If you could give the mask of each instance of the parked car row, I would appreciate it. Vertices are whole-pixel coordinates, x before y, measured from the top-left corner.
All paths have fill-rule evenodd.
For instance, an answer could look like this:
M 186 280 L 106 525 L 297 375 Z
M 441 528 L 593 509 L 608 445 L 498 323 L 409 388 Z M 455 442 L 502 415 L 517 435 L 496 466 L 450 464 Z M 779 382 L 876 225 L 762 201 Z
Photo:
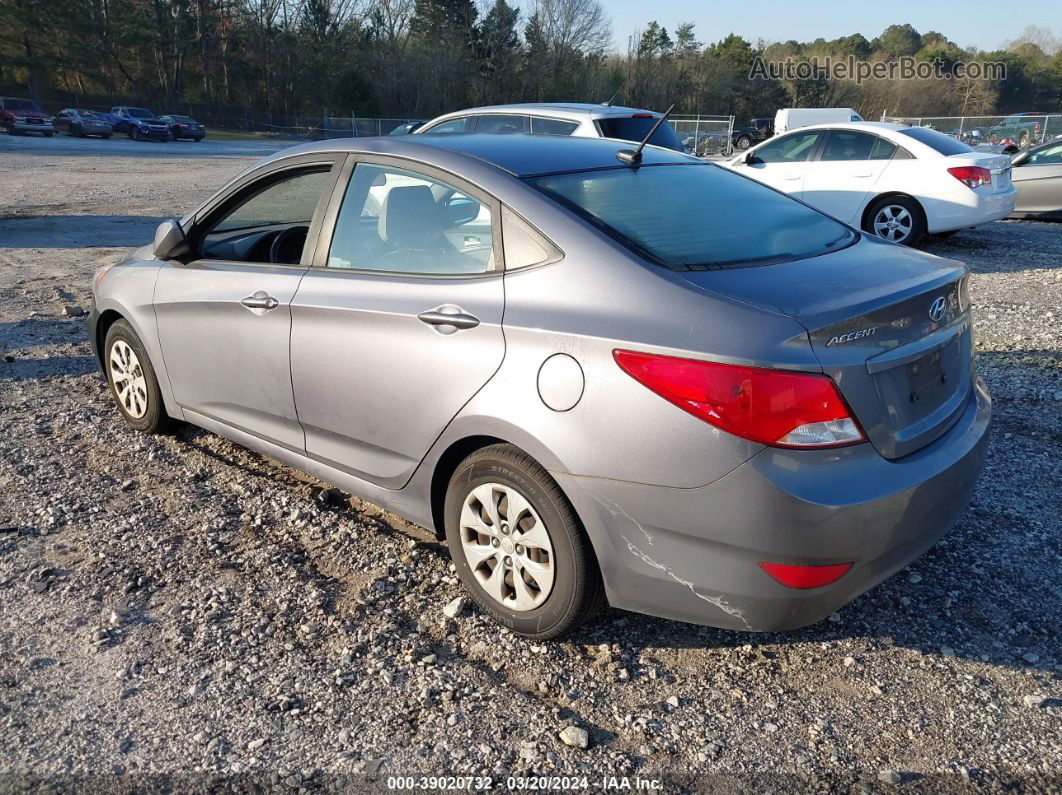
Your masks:
M 81 108 L 66 108 L 51 116 L 32 100 L 0 97 L 0 124 L 8 134 L 16 135 L 29 133 L 52 137 L 57 131 L 76 137 L 96 136 L 107 139 L 114 134 L 124 134 L 134 140 L 150 140 L 165 141 L 187 139 L 198 142 L 207 136 L 205 127 L 190 116 L 179 114 L 165 114 L 157 117 L 149 108 L 126 106 L 113 106 L 109 113 Z

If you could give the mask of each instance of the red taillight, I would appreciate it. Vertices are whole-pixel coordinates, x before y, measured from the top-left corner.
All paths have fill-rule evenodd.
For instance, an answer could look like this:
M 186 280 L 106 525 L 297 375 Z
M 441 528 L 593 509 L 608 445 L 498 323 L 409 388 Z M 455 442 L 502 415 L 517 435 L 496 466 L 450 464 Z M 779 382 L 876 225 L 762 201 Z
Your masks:
M 743 366 L 620 350 L 614 350 L 614 359 L 625 372 L 654 392 L 693 415 L 727 432 L 766 445 L 794 448 L 817 448 L 841 446 L 864 441 L 865 437 L 831 379 L 826 376 Z
M 775 580 L 784 586 L 796 589 L 810 589 L 825 586 L 836 581 L 849 571 L 853 564 L 852 562 L 838 564 L 816 565 L 786 564 L 765 562 L 759 562 L 760 568 Z
M 956 167 L 948 168 L 948 172 L 957 179 L 965 184 L 972 189 L 991 183 L 991 173 L 989 169 L 983 167 L 971 166 L 960 166 Z

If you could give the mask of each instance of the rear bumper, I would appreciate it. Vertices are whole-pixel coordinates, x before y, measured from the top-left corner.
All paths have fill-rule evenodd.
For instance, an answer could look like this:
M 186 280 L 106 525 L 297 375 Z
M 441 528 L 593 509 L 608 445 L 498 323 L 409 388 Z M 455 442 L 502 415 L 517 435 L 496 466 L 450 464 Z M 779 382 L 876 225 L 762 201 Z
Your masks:
M 947 434 L 921 450 L 897 460 L 884 460 L 869 443 L 830 451 L 795 451 L 765 449 L 734 471 L 706 487 L 677 489 L 558 474 L 554 475 L 573 502 L 591 535 L 612 606 L 684 621 L 741 630 L 776 631 L 795 629 L 818 621 L 909 564 L 937 542 L 965 511 L 984 463 L 992 401 L 979 381 L 962 417 Z M 852 569 L 835 583 L 811 590 L 790 590 L 771 579 L 756 565 L 761 561 L 801 564 L 854 563 Z
M 9 130 L 16 132 L 45 133 L 51 133 L 55 131 L 52 122 L 42 124 L 22 123 L 6 123 L 5 127 Z
M 929 233 L 937 233 L 966 228 L 1006 218 L 1015 210 L 1016 189 L 1012 185 L 1008 190 L 997 193 L 981 193 L 967 188 L 946 198 L 926 198 L 922 200 L 927 219 L 927 228 Z
M 145 139 L 162 140 L 167 141 L 172 139 L 172 136 L 169 130 L 153 130 L 145 131 L 136 127 L 138 133 L 141 138 Z

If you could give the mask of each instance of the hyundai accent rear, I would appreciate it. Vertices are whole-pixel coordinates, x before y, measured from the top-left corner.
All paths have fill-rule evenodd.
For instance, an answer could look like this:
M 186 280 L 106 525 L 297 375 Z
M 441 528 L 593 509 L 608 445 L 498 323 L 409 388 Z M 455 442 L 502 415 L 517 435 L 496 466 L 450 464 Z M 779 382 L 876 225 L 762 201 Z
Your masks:
M 741 630 L 789 630 L 821 619 L 927 551 L 964 512 L 982 468 L 991 404 L 973 366 L 966 267 L 870 237 L 793 198 L 725 169 L 668 149 L 593 138 L 477 134 L 346 139 L 288 149 L 246 171 L 192 214 L 160 225 L 153 246 L 97 273 L 89 329 L 118 409 L 132 428 L 153 433 L 173 417 L 198 424 L 381 505 L 445 538 L 458 575 L 482 611 L 515 632 L 543 640 L 570 631 L 604 605 Z
M 659 269 L 674 286 L 700 295 L 700 317 L 677 294 L 660 304 L 657 327 L 671 327 L 671 338 L 616 343 L 611 354 L 629 383 L 611 379 L 614 401 L 629 408 L 618 427 L 647 424 L 645 455 L 657 463 L 655 474 L 630 483 L 601 471 L 602 477 L 557 476 L 581 509 L 612 529 L 612 546 L 598 554 L 607 572 L 610 603 L 680 619 L 749 630 L 788 630 L 819 620 L 915 559 L 935 543 L 965 510 L 982 467 L 991 403 L 974 365 L 966 266 L 878 241 L 724 169 L 707 165 L 544 176 L 533 183 Z M 684 412 L 693 422 L 681 423 L 668 413 Z

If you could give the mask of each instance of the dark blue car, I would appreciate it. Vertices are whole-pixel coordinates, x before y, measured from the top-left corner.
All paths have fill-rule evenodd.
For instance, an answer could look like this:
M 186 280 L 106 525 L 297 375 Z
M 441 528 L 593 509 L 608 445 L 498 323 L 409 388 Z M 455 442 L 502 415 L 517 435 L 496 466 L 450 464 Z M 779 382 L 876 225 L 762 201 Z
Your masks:
M 112 107 L 108 118 L 115 132 L 126 133 L 132 140 L 149 139 L 164 141 L 169 141 L 172 137 L 169 125 L 164 121 L 158 118 L 150 109 L 130 106 L 118 106 Z

